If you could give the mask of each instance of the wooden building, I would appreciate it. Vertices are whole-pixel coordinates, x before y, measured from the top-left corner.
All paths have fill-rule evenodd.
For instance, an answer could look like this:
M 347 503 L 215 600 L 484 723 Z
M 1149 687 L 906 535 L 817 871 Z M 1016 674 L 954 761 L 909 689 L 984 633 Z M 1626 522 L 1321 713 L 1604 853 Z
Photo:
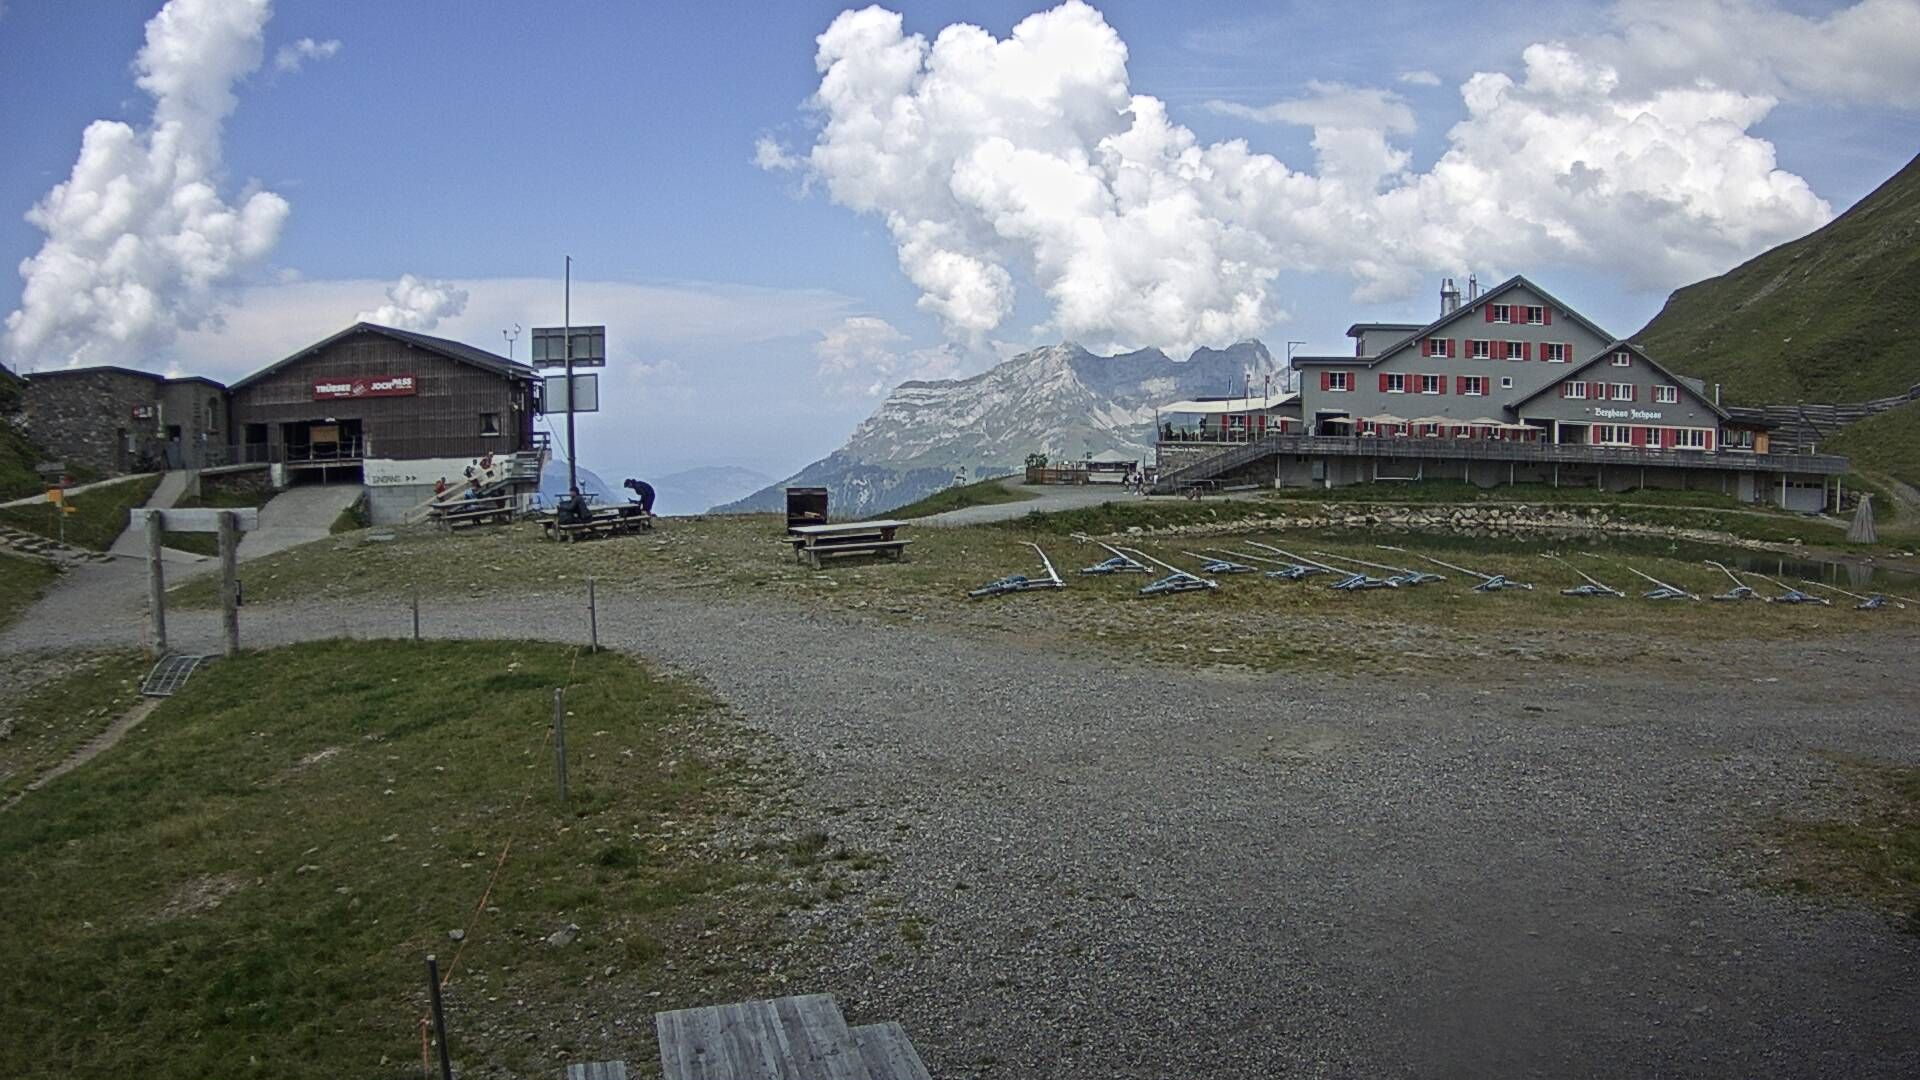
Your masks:
M 463 343 L 363 322 L 325 339 L 231 385 L 232 426 L 240 444 L 240 459 L 282 465 L 290 475 L 311 470 L 329 479 L 362 479 L 372 484 L 377 463 L 416 462 L 427 486 L 448 470 L 456 477 L 464 464 L 484 455 L 506 456 L 535 449 L 536 377 L 533 369 Z

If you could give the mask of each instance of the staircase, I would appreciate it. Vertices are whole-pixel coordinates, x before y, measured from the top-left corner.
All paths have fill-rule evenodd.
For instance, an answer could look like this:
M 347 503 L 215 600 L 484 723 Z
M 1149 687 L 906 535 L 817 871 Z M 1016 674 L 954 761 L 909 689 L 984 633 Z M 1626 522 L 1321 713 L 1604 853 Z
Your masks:
M 1152 490 L 1154 494 L 1174 494 L 1184 485 L 1203 480 L 1212 479 L 1274 454 L 1276 437 L 1268 436 L 1261 439 L 1233 446 L 1215 455 L 1179 468 L 1171 472 L 1158 476 Z
M 433 516 L 435 510 L 458 504 L 463 500 L 472 480 L 479 480 L 481 496 L 505 494 L 514 485 L 531 483 L 538 484 L 545 455 L 539 452 L 530 451 L 498 457 L 490 469 L 481 470 L 476 462 L 473 477 L 460 476 L 458 485 L 450 485 L 446 493 L 428 498 L 407 511 L 403 518 L 406 523 L 417 524 Z
M 111 562 L 111 556 L 106 553 L 94 551 L 63 543 L 51 538 L 9 526 L 0 525 L 0 552 L 61 564 L 84 562 Z

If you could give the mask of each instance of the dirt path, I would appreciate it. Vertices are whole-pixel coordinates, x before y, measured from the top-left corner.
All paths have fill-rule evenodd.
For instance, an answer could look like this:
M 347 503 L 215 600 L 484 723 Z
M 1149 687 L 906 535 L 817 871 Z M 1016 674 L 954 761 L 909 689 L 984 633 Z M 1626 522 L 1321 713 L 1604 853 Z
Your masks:
M 1874 913 L 1760 887 L 1767 832 L 1779 818 L 1844 815 L 1854 795 L 1839 760 L 1920 761 L 1920 697 L 1910 671 L 1920 632 L 1892 623 L 1845 638 L 1695 646 L 1710 662 L 1568 669 L 1506 659 L 1423 679 L 1289 673 L 1256 675 L 1130 664 L 778 603 L 696 599 L 603 589 L 598 639 L 701 679 L 740 717 L 785 748 L 823 831 L 885 868 L 872 887 L 801 913 L 771 963 L 838 997 L 851 1020 L 901 1019 L 936 1075 L 985 1077 L 1584 1076 L 1920 1075 L 1920 941 Z M 586 641 L 582 598 L 558 589 L 539 596 L 436 599 L 422 608 L 425 633 L 442 638 Z M 246 608 L 242 635 L 251 648 L 333 637 L 394 638 L 409 632 L 405 598 Z M 138 602 L 79 618 L 44 605 L 0 641 L 0 652 L 138 639 Z M 214 650 L 220 633 L 213 612 L 178 612 L 169 628 L 180 648 Z M 650 1053 L 644 1034 L 612 1048 L 632 1060 Z M 644 1021 L 646 1005 L 620 1001 L 607 1013 Z
M 160 703 L 159 698 L 144 698 L 65 759 L 28 784 L 22 791 L 0 806 L 0 812 L 10 810 L 32 792 L 39 790 L 60 777 L 84 765 L 115 745 L 128 733 L 145 720 Z

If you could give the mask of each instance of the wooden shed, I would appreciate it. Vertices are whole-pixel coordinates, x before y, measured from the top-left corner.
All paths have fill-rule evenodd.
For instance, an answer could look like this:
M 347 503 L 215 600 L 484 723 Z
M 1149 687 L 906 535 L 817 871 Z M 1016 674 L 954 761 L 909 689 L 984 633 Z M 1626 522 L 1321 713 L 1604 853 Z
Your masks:
M 231 385 L 232 428 L 247 460 L 283 464 L 290 471 L 319 470 L 331 478 L 348 479 L 370 460 L 466 462 L 490 452 L 499 457 L 535 449 L 536 375 L 530 367 L 457 341 L 361 322 Z

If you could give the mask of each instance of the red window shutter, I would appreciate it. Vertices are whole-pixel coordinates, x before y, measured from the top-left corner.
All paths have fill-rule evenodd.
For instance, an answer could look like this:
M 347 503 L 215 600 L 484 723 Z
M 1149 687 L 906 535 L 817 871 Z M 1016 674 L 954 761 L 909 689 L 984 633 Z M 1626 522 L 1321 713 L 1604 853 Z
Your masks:
M 1327 371 L 1322 371 L 1320 379 L 1320 387 L 1321 391 L 1329 391 L 1331 384 L 1331 373 Z
M 1379 391 L 1384 392 L 1388 391 L 1389 387 L 1389 375 L 1383 371 L 1378 377 L 1378 385 Z
M 1437 388 L 1439 393 L 1443 395 L 1447 393 L 1447 378 L 1443 375 L 1437 377 Z
M 1606 394 L 1606 384 L 1603 382 L 1592 382 L 1590 386 L 1589 394 L 1591 398 L 1599 400 L 1605 400 Z
M 1523 359 L 1528 360 L 1533 360 L 1533 350 L 1531 342 L 1524 342 L 1522 346 L 1523 350 Z
M 1631 430 L 1631 441 L 1634 446 L 1639 447 L 1644 446 L 1646 441 L 1645 437 L 1646 433 L 1644 428 L 1636 427 Z
M 1467 391 L 1467 377 L 1463 376 L 1457 376 L 1455 384 L 1455 392 L 1459 394 L 1465 394 Z
M 1494 322 L 1494 310 L 1492 304 L 1486 304 L 1484 307 L 1484 321 L 1490 324 Z
M 1457 358 L 1460 339 L 1448 339 L 1448 358 Z
M 1560 398 L 1565 399 L 1569 397 L 1571 392 L 1571 384 L 1563 382 L 1560 387 Z
M 1714 450 L 1717 432 L 1713 429 L 1709 429 L 1704 433 L 1705 443 L 1704 449 L 1710 451 Z
M 1431 349 L 1432 341 L 1428 338 L 1423 338 L 1421 344 L 1421 354 L 1423 358 L 1431 356 Z
M 1543 325 L 1552 325 L 1552 310 L 1550 306 L 1543 306 Z
M 1630 386 L 1630 395 L 1629 400 L 1636 402 L 1638 401 L 1638 387 L 1637 384 Z

